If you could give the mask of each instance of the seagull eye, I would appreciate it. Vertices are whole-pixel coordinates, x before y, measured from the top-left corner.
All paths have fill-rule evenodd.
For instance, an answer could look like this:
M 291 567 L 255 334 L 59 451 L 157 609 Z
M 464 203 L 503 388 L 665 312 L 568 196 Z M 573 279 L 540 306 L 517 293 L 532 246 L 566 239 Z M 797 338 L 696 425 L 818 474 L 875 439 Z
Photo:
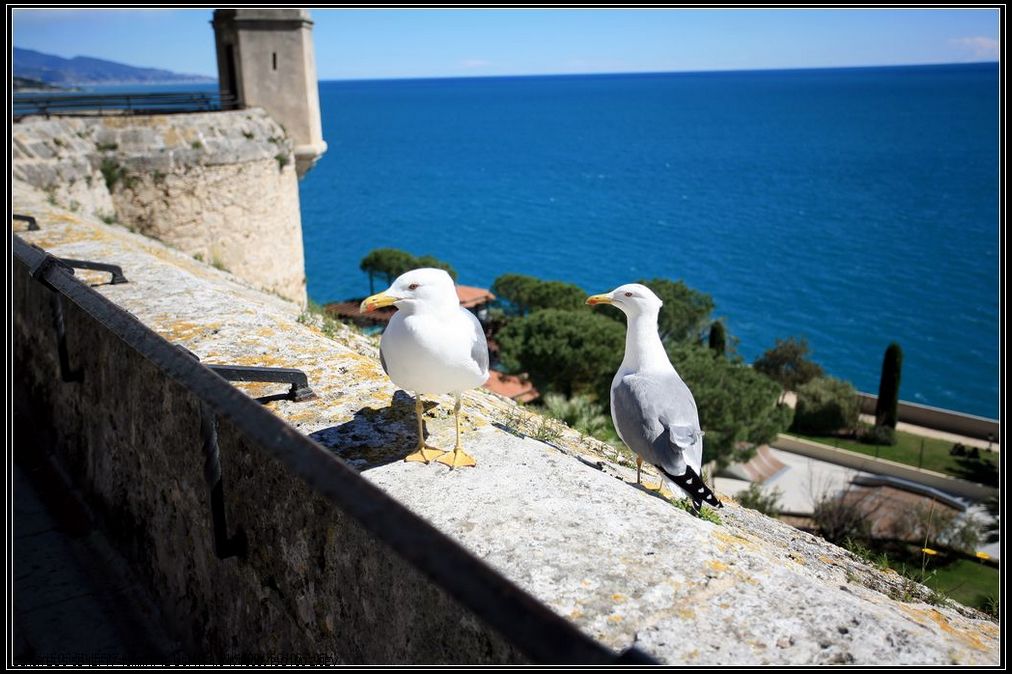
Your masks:
M 625 295 L 627 297 L 632 297 L 633 295 L 633 293 L 631 292 L 626 292 Z
M 419 286 L 419 284 L 418 283 L 414 283 L 409 285 L 408 289 L 412 291 L 418 288 Z

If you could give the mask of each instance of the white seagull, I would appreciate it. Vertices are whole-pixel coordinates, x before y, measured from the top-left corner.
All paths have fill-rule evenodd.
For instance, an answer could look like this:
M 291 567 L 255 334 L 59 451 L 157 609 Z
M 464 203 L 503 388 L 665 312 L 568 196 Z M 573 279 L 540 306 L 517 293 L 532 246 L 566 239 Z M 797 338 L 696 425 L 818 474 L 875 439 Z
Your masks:
M 671 364 L 658 333 L 658 316 L 663 302 L 648 288 L 640 284 L 626 284 L 608 293 L 590 296 L 587 300 L 589 305 L 610 304 L 626 313 L 628 323 L 624 359 L 611 384 L 611 413 L 618 435 L 637 455 L 637 484 L 640 484 L 640 469 L 644 461 L 653 465 L 676 486 L 676 490 L 691 499 L 697 511 L 703 501 L 714 507 L 724 507 L 699 477 L 701 465 L 703 432 L 700 427 L 696 405 L 691 392 Z
M 489 355 L 483 328 L 473 314 L 460 306 L 453 280 L 445 270 L 430 268 L 410 270 L 398 277 L 388 289 L 364 300 L 359 309 L 364 313 L 392 305 L 397 308 L 381 338 L 380 353 L 382 367 L 396 385 L 415 394 L 418 426 L 418 442 L 415 452 L 405 457 L 406 461 L 430 462 L 434 460 L 452 467 L 476 466 L 476 460 L 464 452 L 461 444 L 460 413 L 462 392 L 482 385 L 489 376 Z M 444 451 L 424 443 L 422 394 L 448 394 L 455 395 L 456 444 L 452 451 Z

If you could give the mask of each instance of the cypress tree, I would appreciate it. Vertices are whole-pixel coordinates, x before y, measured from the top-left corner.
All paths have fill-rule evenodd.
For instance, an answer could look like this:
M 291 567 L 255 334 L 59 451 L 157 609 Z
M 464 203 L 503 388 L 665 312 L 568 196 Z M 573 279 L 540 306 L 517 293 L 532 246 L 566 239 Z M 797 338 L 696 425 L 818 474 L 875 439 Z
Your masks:
M 726 333 L 722 322 L 718 320 L 713 322 L 710 328 L 708 347 L 715 352 L 715 355 L 724 356 L 726 349 Z
M 886 426 L 895 429 L 897 421 L 900 379 L 901 379 L 902 355 L 901 347 L 893 341 L 886 350 L 883 361 L 875 416 L 877 426 Z

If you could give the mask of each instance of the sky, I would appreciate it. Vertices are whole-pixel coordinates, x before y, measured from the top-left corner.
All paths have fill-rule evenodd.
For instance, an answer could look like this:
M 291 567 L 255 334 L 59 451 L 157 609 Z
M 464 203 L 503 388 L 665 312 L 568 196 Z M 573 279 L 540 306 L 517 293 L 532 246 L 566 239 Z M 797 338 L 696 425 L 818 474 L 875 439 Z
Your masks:
M 724 70 L 920 64 L 999 60 L 999 14 L 997 9 L 351 9 L 331 8 L 311 10 L 318 76 L 321 80 L 625 72 Z M 211 9 L 14 9 L 14 45 L 68 58 L 79 55 L 190 74 L 216 76 Z

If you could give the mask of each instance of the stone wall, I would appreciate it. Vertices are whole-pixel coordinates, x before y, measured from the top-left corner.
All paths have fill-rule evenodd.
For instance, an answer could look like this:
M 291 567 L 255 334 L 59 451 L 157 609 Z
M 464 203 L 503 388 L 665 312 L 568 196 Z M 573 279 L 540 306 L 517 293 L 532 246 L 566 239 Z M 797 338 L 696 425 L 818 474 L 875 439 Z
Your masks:
M 450 471 L 444 466 L 403 463 L 415 441 L 412 400 L 393 386 L 379 367 L 375 342 L 343 329 L 327 336 L 299 317 L 297 307 L 234 283 L 229 276 L 143 237 L 52 207 L 43 194 L 15 185 L 15 208 L 38 217 L 42 230 L 21 236 L 60 255 L 122 264 L 130 284 L 96 286 L 98 291 L 172 342 L 181 344 L 207 362 L 298 367 L 305 370 L 318 399 L 300 403 L 277 399 L 266 404 L 272 412 L 358 469 L 370 480 L 596 640 L 618 652 L 634 645 L 671 664 L 998 664 L 1000 655 L 998 625 L 905 579 L 870 566 L 845 550 L 728 501 L 718 523 L 700 519 L 633 485 L 634 464 L 623 454 L 561 427 L 539 442 L 545 428 L 514 404 L 480 390 L 464 396 L 465 446 L 479 461 L 476 469 Z M 248 559 L 217 560 L 211 549 L 209 513 L 194 399 L 80 312 L 69 308 L 66 319 L 70 358 L 85 373 L 82 383 L 59 382 L 48 292 L 15 268 L 15 382 L 41 422 L 59 436 L 59 458 L 114 529 L 198 661 L 244 654 L 284 653 L 336 662 L 510 662 L 520 656 L 472 616 L 226 423 L 220 432 L 229 526 L 243 528 L 249 539 Z M 425 424 L 430 444 L 450 447 L 454 439 L 450 399 L 429 400 Z M 252 397 L 279 392 L 275 385 L 239 384 Z M 102 283 L 102 275 L 81 274 L 88 283 Z
M 924 485 L 979 502 L 998 495 L 998 489 L 966 480 L 909 465 L 874 457 L 864 454 L 810 441 L 786 434 L 781 434 L 771 443 L 773 447 L 860 471 L 900 478 Z
M 230 271 L 261 288 L 304 305 L 307 299 L 297 181 L 291 145 L 282 128 L 260 109 L 239 111 L 168 115 L 134 115 L 90 117 L 29 118 L 13 126 L 13 176 L 46 192 L 50 201 L 78 213 L 93 216 L 158 239 L 211 264 Z
M 997 420 L 900 400 L 897 407 L 898 421 L 947 432 L 1000 443 L 1000 424 Z M 858 396 L 862 413 L 875 415 L 877 402 L 877 395 L 859 392 Z

